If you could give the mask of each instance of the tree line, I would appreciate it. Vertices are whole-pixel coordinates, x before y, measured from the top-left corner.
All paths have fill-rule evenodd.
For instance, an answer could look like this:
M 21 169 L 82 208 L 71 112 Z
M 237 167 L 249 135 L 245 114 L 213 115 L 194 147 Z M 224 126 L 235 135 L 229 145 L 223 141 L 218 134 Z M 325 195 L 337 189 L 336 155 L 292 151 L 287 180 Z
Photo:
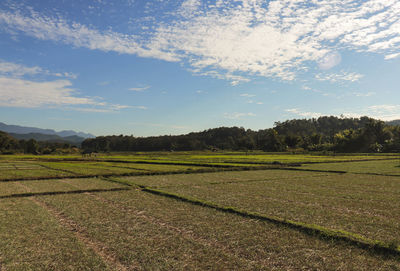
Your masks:
M 26 153 L 29 154 L 40 154 L 63 153 L 67 153 L 80 151 L 75 147 L 68 143 L 64 143 L 45 141 L 37 141 L 34 139 L 25 140 L 23 139 L 19 140 L 14 138 L 8 134 L 4 132 L 0 131 L 0 153 L 3 154 Z
M 273 128 L 256 131 L 239 127 L 222 127 L 181 135 L 170 135 L 146 137 L 124 136 L 125 135 L 102 136 L 82 141 L 82 149 L 99 152 L 120 151 L 179 151 L 202 150 L 259 150 L 277 152 L 295 150 L 344 152 L 400 152 L 400 126 L 387 125 L 385 122 L 367 117 L 355 118 L 347 118 L 331 116 L 309 119 L 295 119 L 275 123 Z

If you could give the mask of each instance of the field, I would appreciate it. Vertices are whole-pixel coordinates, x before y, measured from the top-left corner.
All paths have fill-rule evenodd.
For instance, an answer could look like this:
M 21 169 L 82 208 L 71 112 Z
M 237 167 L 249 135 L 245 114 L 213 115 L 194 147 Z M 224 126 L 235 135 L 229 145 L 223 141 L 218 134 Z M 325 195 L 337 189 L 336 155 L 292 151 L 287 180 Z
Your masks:
M 400 157 L 395 155 L 324 155 L 249 153 L 159 153 L 105 154 L 95 157 L 6 155 L 0 156 L 0 270 L 310 270 L 400 270 Z

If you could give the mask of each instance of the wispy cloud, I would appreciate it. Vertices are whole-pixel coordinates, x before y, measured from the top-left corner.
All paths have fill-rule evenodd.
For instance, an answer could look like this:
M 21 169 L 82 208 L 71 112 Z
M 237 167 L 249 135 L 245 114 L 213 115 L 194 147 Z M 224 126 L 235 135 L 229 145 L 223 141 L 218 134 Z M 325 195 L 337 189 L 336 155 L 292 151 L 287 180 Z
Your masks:
M 343 116 L 348 117 L 352 117 L 356 118 L 364 116 L 366 116 L 385 121 L 395 120 L 400 119 L 400 107 L 395 110 L 382 111 L 378 112 L 376 110 L 369 108 L 366 109 L 357 111 L 347 111 L 343 113 Z
M 344 81 L 351 82 L 356 82 L 360 80 L 360 79 L 364 77 L 364 75 L 358 73 L 341 71 L 340 73 L 321 73 L 316 75 L 315 78 L 316 79 L 320 81 L 328 81 L 333 83 L 340 82 L 346 82 Z
M 49 40 L 66 43 L 78 47 L 82 47 L 94 50 L 99 50 L 108 52 L 112 51 L 125 54 L 135 54 L 144 57 L 152 57 L 169 61 L 177 61 L 179 58 L 172 53 L 159 51 L 156 47 L 149 49 L 142 46 L 136 41 L 140 39 L 135 36 L 123 34 L 111 31 L 100 31 L 81 24 L 76 22 L 68 22 L 63 19 L 45 16 L 37 13 L 33 13 L 29 16 L 24 16 L 19 13 L 13 13 L 0 11 L 0 24 L 7 26 L 9 30 L 22 32 L 30 36 L 43 40 Z
M 252 100 L 247 101 L 248 104 L 253 104 L 262 105 L 263 103 L 264 102 L 259 102 Z
M 31 76 L 38 75 L 43 75 L 59 77 L 74 79 L 76 79 L 77 75 L 73 73 L 67 72 L 51 72 L 47 70 L 37 66 L 29 67 L 21 64 L 4 61 L 0 59 L 0 75 L 2 75 L 14 77 Z
M 27 67 L 23 65 L 15 63 L 8 62 L 0 60 L 0 74 L 14 76 L 19 77 L 19 76 L 39 74 L 45 72 L 42 68 L 36 66 L 32 67 Z
M 396 0 L 330 0 L 312 1 L 290 0 L 244 0 L 240 1 L 220 0 L 215 3 L 206 3 L 195 0 L 185 0 L 168 21 L 158 23 L 152 27 L 152 32 L 147 31 L 133 35 L 115 32 L 110 30 L 104 31 L 75 22 L 70 22 L 58 17 L 49 17 L 33 12 L 29 13 L 0 11 L 0 24 L 14 34 L 21 33 L 40 39 L 54 41 L 95 50 L 110 51 L 160 59 L 168 61 L 180 61 L 194 73 L 228 80 L 234 85 L 248 80 L 253 76 L 273 77 L 283 80 L 295 80 L 298 74 L 309 69 L 311 63 L 315 63 L 322 69 L 329 69 L 341 63 L 340 51 L 346 49 L 361 53 L 369 52 L 380 54 L 387 60 L 400 57 L 400 2 Z
M 315 118 L 326 115 L 334 115 L 338 116 L 342 115 L 346 117 L 352 117 L 356 118 L 366 116 L 386 121 L 397 119 L 400 119 L 400 105 L 392 104 L 383 104 L 379 105 L 374 105 L 363 108 L 346 110 L 341 108 L 341 112 L 337 113 L 323 113 L 325 114 L 314 112 L 307 112 L 296 108 L 290 109 L 286 109 L 285 111 L 295 115 L 300 116 L 306 118 Z
M 130 88 L 129 90 L 138 92 L 142 92 L 147 90 L 151 87 L 149 86 L 145 86 L 143 87 L 138 87 Z
M 322 116 L 322 114 L 317 112 L 308 112 L 300 110 L 296 108 L 291 108 L 293 109 L 286 109 L 285 111 L 295 115 L 307 118 L 317 118 L 321 116 Z
M 61 80 L 42 82 L 38 82 L 15 78 L 0 77 L 0 106 L 23 107 L 39 107 L 45 105 L 104 105 L 100 102 L 97 102 L 90 98 L 80 97 L 74 96 L 75 91 L 71 88 L 72 84 L 69 80 Z
M 131 106 L 115 104 L 110 104 L 97 97 L 80 97 L 78 92 L 72 86 L 71 78 L 76 78 L 75 74 L 66 72 L 56 73 L 51 72 L 38 66 L 30 67 L 20 64 L 2 61 L 0 59 L 0 106 L 7 107 L 37 108 L 42 107 L 56 107 L 61 109 L 82 111 L 89 112 L 113 112 L 128 108 L 147 109 L 143 106 Z M 40 76 L 63 77 L 60 79 L 34 80 L 35 76 Z
M 224 118 L 229 119 L 236 120 L 240 119 L 244 117 L 253 117 L 257 115 L 255 114 L 250 112 L 248 113 L 241 113 L 235 112 L 233 113 L 224 113 Z
M 240 94 L 240 96 L 245 97 L 252 98 L 250 97 L 254 97 L 257 95 L 252 94 L 244 93 L 242 94 Z
M 388 120 L 400 119 L 400 104 L 384 104 L 382 105 L 377 105 L 369 106 L 366 111 L 367 114 L 368 112 L 368 116 L 370 116 L 383 120 L 387 121 Z
M 368 92 L 364 93 L 360 92 L 353 92 L 352 94 L 357 97 L 370 97 L 376 95 L 376 92 Z
M 340 64 L 342 60 L 341 56 L 338 52 L 334 51 L 327 54 L 318 61 L 318 65 L 320 69 L 324 70 L 328 70 Z

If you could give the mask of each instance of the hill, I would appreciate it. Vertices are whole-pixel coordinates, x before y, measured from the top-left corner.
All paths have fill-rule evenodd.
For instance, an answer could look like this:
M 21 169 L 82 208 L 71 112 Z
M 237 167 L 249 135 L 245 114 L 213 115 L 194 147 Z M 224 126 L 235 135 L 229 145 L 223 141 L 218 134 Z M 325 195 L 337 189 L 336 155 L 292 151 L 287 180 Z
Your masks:
M 397 120 L 387 121 L 386 124 L 392 126 L 400 126 L 400 119 Z
M 68 143 L 74 145 L 79 145 L 86 139 L 75 135 L 71 136 L 63 137 L 57 135 L 53 135 L 37 133 L 20 134 L 16 133 L 9 133 L 9 135 L 16 139 L 21 140 L 25 140 L 34 139 L 34 140 L 43 142 L 44 141 L 48 142 L 61 143 Z
M 83 138 L 94 138 L 95 136 L 89 133 L 79 132 L 78 132 L 71 130 L 65 130 L 58 132 L 52 129 L 45 129 L 33 127 L 29 127 L 16 125 L 10 125 L 0 122 L 0 131 L 3 131 L 8 133 L 19 134 L 29 134 L 33 133 L 34 134 L 51 135 L 55 135 L 60 137 L 64 137 L 75 136 Z

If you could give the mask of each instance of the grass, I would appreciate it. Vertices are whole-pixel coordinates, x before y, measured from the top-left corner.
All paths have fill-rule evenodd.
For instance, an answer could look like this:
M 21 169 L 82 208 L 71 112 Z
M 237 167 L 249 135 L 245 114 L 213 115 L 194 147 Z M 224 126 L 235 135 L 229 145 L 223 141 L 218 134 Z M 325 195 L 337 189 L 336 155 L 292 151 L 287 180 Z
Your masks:
M 73 233 L 68 231 L 61 227 L 55 219 L 45 210 L 38 206 L 28 199 L 14 199 L 10 200 L 0 200 L 0 265 L 6 270 L 108 270 L 107 266 L 101 260 L 94 251 L 84 246 L 80 241 L 76 239 Z
M 297 268 L 334 270 L 341 265 L 346 266 L 346 270 L 359 270 L 359 268 L 379 270 L 389 270 L 398 266 L 397 260 L 389 256 L 372 255 L 363 250 L 348 246 L 344 243 L 331 243 L 308 236 L 288 228 L 213 210 L 170 199 L 148 194 L 138 190 L 90 195 L 62 195 L 54 197 L 45 196 L 40 198 L 47 204 L 62 212 L 86 231 L 90 239 L 103 244 L 109 251 L 113 251 L 123 266 L 136 266 L 142 270 L 156 269 L 165 270 L 201 269 L 270 270 L 293 269 Z
M 300 168 L 310 169 L 325 170 L 343 170 L 347 172 L 354 173 L 359 173 L 364 174 L 368 173 L 370 174 L 393 175 L 400 176 L 400 158 L 395 160 L 374 161 L 343 163 L 332 163 L 310 164 L 304 165 Z
M 400 221 L 396 218 L 400 217 L 400 180 L 395 177 L 354 175 L 344 175 L 336 174 L 274 170 L 266 171 L 230 172 L 203 174 L 192 174 L 190 180 L 179 179 L 174 176 L 158 176 L 157 180 L 147 177 L 139 177 L 125 178 L 125 180 L 165 191 L 214 203 L 220 206 L 231 206 L 238 209 L 305 223 L 320 225 L 330 229 L 343 230 L 361 235 L 366 238 L 383 241 L 387 243 L 400 240 Z
M 0 203 L 0 267 L 11 270 L 245 270 L 400 270 L 399 242 L 400 238 L 400 178 L 393 176 L 379 176 L 375 174 L 396 175 L 398 160 L 381 160 L 394 159 L 394 155 L 300 155 L 233 152 L 226 153 L 185 152 L 181 153 L 146 153 L 101 155 L 95 159 L 83 159 L 79 155 L 57 156 L 0 156 Z M 277 169 L 261 170 L 264 166 L 283 166 L 279 164 L 303 164 L 297 168 L 317 171 L 305 171 Z M 347 171 L 338 175 L 327 171 Z M 15 178 L 11 183 L 3 181 Z M 201 171 L 216 171 L 207 174 Z

